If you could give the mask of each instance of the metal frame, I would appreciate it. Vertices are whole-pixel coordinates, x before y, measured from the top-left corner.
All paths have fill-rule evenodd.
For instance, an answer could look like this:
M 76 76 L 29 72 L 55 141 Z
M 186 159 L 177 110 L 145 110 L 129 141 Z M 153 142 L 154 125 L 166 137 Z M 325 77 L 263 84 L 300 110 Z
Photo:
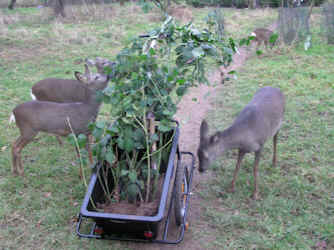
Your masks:
M 195 158 L 192 152 L 180 152 L 178 146 L 177 149 L 178 161 L 176 167 L 180 165 L 182 161 L 182 155 L 187 155 L 191 157 L 191 161 L 190 170 L 188 169 L 190 173 L 188 180 L 188 191 L 189 192 L 185 193 L 186 197 L 185 212 L 184 211 L 183 223 L 180 225 L 181 229 L 178 238 L 175 240 L 167 240 L 170 219 L 172 208 L 174 204 L 175 199 L 175 185 L 173 185 L 171 200 L 169 206 L 164 228 L 163 233 L 162 239 L 151 239 L 143 240 L 145 239 L 128 238 L 124 238 L 112 236 L 95 234 L 96 223 L 93 224 L 89 234 L 84 234 L 80 233 L 80 228 L 84 218 L 80 212 L 76 228 L 76 232 L 78 236 L 87 238 L 104 239 L 126 241 L 131 241 L 149 243 L 175 244 L 179 243 L 183 240 L 186 227 L 187 211 L 188 211 L 190 194 L 194 168 L 195 162 Z

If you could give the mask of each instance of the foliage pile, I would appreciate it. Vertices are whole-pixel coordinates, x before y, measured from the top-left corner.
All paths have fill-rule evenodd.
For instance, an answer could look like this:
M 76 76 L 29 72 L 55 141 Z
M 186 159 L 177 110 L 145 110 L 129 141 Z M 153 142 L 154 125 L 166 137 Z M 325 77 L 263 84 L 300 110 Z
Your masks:
M 235 47 L 233 39 L 224 40 L 209 29 L 198 30 L 190 23 L 183 26 L 176 25 L 171 17 L 168 17 L 161 27 L 152 31 L 144 38 L 137 38 L 116 56 L 116 66 L 112 69 L 113 81 L 114 85 L 106 89 L 101 97 L 105 103 L 112 104 L 111 117 L 114 121 L 111 125 L 100 122 L 90 125 L 96 141 L 95 154 L 99 160 L 109 163 L 116 188 L 108 197 L 117 197 L 116 200 L 141 201 L 150 202 L 155 192 L 155 188 L 160 172 L 160 166 L 163 160 L 165 149 L 170 148 L 171 139 L 164 135 L 172 132 L 174 125 L 171 121 L 176 111 L 176 100 L 184 95 L 189 87 L 195 86 L 199 83 L 208 83 L 205 75 L 206 71 L 206 61 L 213 58 L 217 65 L 227 66 L 231 62 Z M 152 127 L 152 117 L 155 122 L 156 133 Z

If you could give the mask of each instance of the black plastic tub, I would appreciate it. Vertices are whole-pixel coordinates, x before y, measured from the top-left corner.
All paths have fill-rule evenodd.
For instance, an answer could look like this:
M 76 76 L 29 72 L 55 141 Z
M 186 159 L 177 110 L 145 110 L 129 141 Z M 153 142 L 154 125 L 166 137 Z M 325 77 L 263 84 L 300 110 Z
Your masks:
M 181 154 L 178 148 L 179 130 L 178 126 L 175 126 L 174 135 L 166 169 L 165 176 L 163 182 L 159 207 L 155 216 L 140 216 L 124 214 L 119 214 L 100 212 L 94 211 L 91 201 L 93 200 L 95 204 L 103 201 L 103 191 L 101 181 L 98 174 L 102 167 L 102 164 L 97 164 L 96 168 L 91 177 L 89 185 L 80 211 L 79 220 L 77 227 L 77 233 L 80 237 L 93 238 L 105 238 L 122 240 L 148 241 L 152 242 L 157 238 L 160 224 L 164 219 L 168 201 L 168 194 L 170 186 L 173 182 L 172 181 L 175 165 L 179 165 L 181 160 Z M 95 222 L 89 234 L 84 234 L 80 233 L 80 227 L 83 220 L 88 218 Z M 170 242 L 166 241 L 166 235 L 163 235 L 164 240 L 155 242 L 166 243 L 171 243 L 171 244 L 180 242 L 183 238 L 185 227 L 183 222 L 180 238 L 175 242 Z M 190 183 L 191 184 L 193 165 L 189 177 Z M 170 204 L 168 211 L 168 218 L 169 218 L 172 205 Z M 168 222 L 167 220 L 165 227 L 165 234 L 167 233 Z M 188 200 L 190 192 L 185 194 L 186 195 L 188 208 Z M 112 188 L 113 183 L 109 183 L 111 190 Z M 190 154 L 193 156 L 190 152 L 184 154 Z M 184 222 L 185 222 L 186 214 L 184 217 Z

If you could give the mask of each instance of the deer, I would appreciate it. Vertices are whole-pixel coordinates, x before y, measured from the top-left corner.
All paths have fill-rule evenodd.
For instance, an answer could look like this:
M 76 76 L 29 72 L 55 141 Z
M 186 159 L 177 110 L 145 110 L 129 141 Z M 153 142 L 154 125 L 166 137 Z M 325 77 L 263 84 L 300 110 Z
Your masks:
M 86 86 L 79 81 L 75 79 L 46 78 L 37 82 L 37 83 L 32 86 L 30 94 L 33 100 L 46 101 L 61 103 L 81 102 L 85 101 L 86 95 Z M 98 57 L 94 60 L 90 59 L 86 59 L 86 64 L 84 65 L 96 66 L 98 74 L 104 74 L 104 67 L 112 67 L 114 63 L 108 60 L 103 58 Z M 86 75 L 90 74 L 89 68 L 85 66 L 85 73 Z M 61 146 L 62 142 L 59 136 L 55 136 Z
M 216 158 L 225 152 L 232 149 L 238 149 L 238 156 L 232 182 L 229 189 L 230 193 L 235 191 L 235 182 L 243 159 L 246 153 L 255 152 L 255 157 L 253 169 L 254 183 L 254 191 L 251 197 L 255 200 L 259 199 L 258 188 L 258 167 L 262 150 L 266 141 L 273 136 L 273 153 L 272 166 L 276 167 L 276 161 L 277 139 L 280 128 L 282 124 L 285 108 L 285 97 L 280 89 L 268 86 L 260 89 L 256 92 L 252 99 L 244 108 L 235 119 L 231 126 L 222 131 L 219 131 L 210 136 L 208 135 L 209 129 L 207 121 L 203 120 L 200 127 L 200 141 L 197 153 L 199 161 L 199 171 L 204 172 Z
M 31 96 L 33 100 L 46 101 L 56 102 L 61 103 L 80 102 L 84 101 L 86 90 L 85 92 L 86 87 L 79 81 L 74 79 L 47 78 L 40 81 L 33 85 L 31 89 Z M 97 57 L 96 60 L 86 59 L 85 68 L 85 75 L 89 74 L 90 72 L 87 65 L 91 66 L 95 65 L 99 74 L 104 74 L 104 67 L 108 66 L 112 67 L 114 63 L 108 60 L 103 58 Z
M 98 73 L 103 74 L 104 74 L 105 68 L 107 68 L 112 69 L 115 65 L 116 63 L 109 60 L 105 58 L 98 57 L 97 56 L 95 60 L 86 58 L 85 63 L 91 66 L 96 66 L 97 70 Z
M 268 47 L 270 40 L 271 36 L 274 34 L 273 31 L 270 30 L 265 28 L 256 28 L 251 34 L 252 37 L 254 37 L 253 41 L 257 43 L 257 47 L 259 47 L 263 42 L 265 45 L 265 47 Z M 271 49 L 272 48 L 274 44 L 270 44 Z
M 97 92 L 104 90 L 107 86 L 110 76 L 98 74 L 92 74 L 90 73 L 87 65 L 85 65 L 86 71 L 86 75 L 75 71 L 75 75 L 78 81 L 85 86 L 84 91 L 84 99 L 80 102 L 62 103 L 34 100 L 20 104 L 13 109 L 13 114 L 16 124 L 20 131 L 20 135 L 12 145 L 12 171 L 14 175 L 24 175 L 24 171 L 21 156 L 21 152 L 24 147 L 31 142 L 36 135 L 40 132 L 44 132 L 60 136 L 66 136 L 73 132 L 75 135 L 82 134 L 89 136 L 90 132 L 88 128 L 88 124 L 95 121 L 98 114 L 101 103 L 101 101 L 97 99 Z M 93 162 L 89 144 L 87 144 L 91 163 Z

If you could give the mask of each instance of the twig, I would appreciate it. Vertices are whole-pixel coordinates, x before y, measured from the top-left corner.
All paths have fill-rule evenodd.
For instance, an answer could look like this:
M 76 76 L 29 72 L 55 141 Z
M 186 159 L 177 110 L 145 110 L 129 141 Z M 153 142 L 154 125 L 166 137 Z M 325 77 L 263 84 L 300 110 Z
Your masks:
M 70 122 L 69 117 L 67 117 L 66 120 L 73 135 L 75 143 L 75 146 L 79 155 L 80 165 L 80 173 L 84 183 L 85 187 L 87 188 L 88 185 L 87 184 L 84 171 L 82 158 L 81 155 L 79 146 L 76 135 L 75 135 L 71 125 Z

